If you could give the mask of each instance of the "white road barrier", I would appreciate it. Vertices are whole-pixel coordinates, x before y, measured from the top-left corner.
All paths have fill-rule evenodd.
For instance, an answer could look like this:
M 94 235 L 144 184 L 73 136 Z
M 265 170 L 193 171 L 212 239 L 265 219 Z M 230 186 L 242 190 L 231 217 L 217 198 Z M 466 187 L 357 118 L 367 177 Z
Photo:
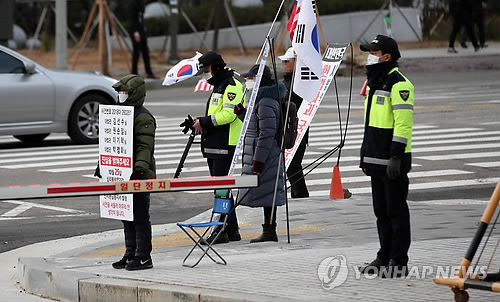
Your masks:
M 52 198 L 74 196 L 86 196 L 116 194 L 144 192 L 172 192 L 196 190 L 229 189 L 258 187 L 258 175 L 243 175 L 241 176 L 199 177 L 182 178 L 161 180 L 157 179 L 151 180 L 142 180 L 122 182 L 109 182 L 105 183 L 93 182 L 85 184 L 73 183 L 66 185 L 57 184 L 45 185 L 37 185 L 0 187 L 0 200 L 17 199 Z

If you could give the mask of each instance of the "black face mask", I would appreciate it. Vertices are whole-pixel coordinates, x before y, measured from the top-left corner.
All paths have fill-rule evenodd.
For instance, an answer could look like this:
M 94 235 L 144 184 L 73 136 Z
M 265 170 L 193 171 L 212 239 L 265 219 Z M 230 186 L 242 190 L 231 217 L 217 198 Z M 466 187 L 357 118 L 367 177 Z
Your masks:
M 384 78 L 388 73 L 393 68 L 398 66 L 398 63 L 393 61 L 389 61 L 380 63 L 376 64 L 370 65 L 365 66 L 366 70 L 367 80 L 368 78 L 368 84 L 371 88 L 379 86 L 382 82 Z

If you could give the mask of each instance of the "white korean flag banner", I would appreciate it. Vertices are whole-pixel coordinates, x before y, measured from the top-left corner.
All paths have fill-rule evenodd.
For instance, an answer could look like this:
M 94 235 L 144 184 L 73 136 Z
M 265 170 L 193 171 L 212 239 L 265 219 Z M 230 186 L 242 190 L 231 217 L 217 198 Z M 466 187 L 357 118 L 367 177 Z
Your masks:
M 333 44 L 328 44 L 328 45 L 322 60 L 322 77 L 320 83 L 320 91 L 311 103 L 303 102 L 297 112 L 298 122 L 297 137 L 293 148 L 285 150 L 285 167 L 288 168 L 295 154 L 298 147 L 311 123 L 314 116 L 326 93 L 336 73 L 349 46 L 348 43 L 337 43 Z
M 129 181 L 133 168 L 133 138 L 134 106 L 99 105 L 99 160 L 100 172 L 102 177 L 100 181 L 105 182 Z M 100 211 L 101 217 L 122 220 L 133 221 L 133 194 L 119 194 L 117 195 L 100 195 Z
M 174 84 L 185 80 L 195 75 L 199 71 L 198 64 L 198 58 L 202 56 L 198 51 L 195 56 L 191 58 L 182 60 L 170 69 L 167 73 L 162 84 L 165 86 L 169 86 Z
M 246 103 L 246 112 L 245 116 L 240 133 L 240 135 L 237 143 L 228 175 L 233 175 L 237 161 L 238 161 L 242 146 L 243 146 L 243 141 L 247 131 L 249 123 L 254 107 L 255 102 L 258 92 L 264 69 L 267 61 L 269 50 L 269 43 L 270 42 L 266 41 L 263 53 L 261 59 L 256 77 L 255 87 L 251 90 L 250 99 Z
M 293 91 L 309 103 L 316 97 L 321 85 L 320 78 L 322 74 L 322 65 L 321 58 L 318 35 L 318 28 L 316 20 L 315 4 L 315 0 L 302 0 L 299 2 L 300 10 L 294 35 L 292 42 L 292 46 L 297 56 L 296 61 L 294 81 Z

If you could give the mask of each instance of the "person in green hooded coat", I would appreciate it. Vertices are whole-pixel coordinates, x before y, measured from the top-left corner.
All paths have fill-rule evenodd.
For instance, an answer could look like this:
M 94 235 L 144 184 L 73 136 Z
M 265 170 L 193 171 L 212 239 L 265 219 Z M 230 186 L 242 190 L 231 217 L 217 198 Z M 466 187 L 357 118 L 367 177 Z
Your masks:
M 118 93 L 118 105 L 129 106 L 134 106 L 133 149 L 133 171 L 129 180 L 135 180 L 152 179 L 156 178 L 156 170 L 155 166 L 154 153 L 156 122 L 152 114 L 143 105 L 145 100 L 146 92 L 144 79 L 138 75 L 130 74 L 119 80 L 113 87 Z M 153 268 L 153 263 L 151 258 L 152 244 L 152 231 L 149 212 L 150 202 L 150 193 L 143 192 L 141 193 L 134 193 L 133 200 L 133 207 L 134 221 L 122 221 L 124 226 L 125 246 L 126 250 L 124 256 L 118 261 L 112 264 L 114 269 L 139 270 Z M 95 175 L 100 177 L 99 167 L 97 167 Z

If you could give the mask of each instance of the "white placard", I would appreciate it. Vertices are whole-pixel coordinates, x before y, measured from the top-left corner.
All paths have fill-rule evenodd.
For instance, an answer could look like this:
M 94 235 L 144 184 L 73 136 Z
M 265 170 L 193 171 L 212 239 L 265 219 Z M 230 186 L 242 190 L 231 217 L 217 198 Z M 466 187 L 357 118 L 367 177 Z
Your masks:
M 322 59 L 323 69 L 323 74 L 321 80 L 321 86 L 319 92 L 311 103 L 306 102 L 302 102 L 300 107 L 297 112 L 298 122 L 297 137 L 293 148 L 285 150 L 285 167 L 288 168 L 295 154 L 298 147 L 311 123 L 313 118 L 325 95 L 333 79 L 350 44 L 340 44 L 336 43 L 334 44 L 329 44 Z
M 100 182 L 105 182 L 128 181 L 133 169 L 133 138 L 134 106 L 99 105 L 99 158 L 100 172 L 102 177 Z M 133 194 L 120 194 L 118 195 L 100 195 L 100 214 L 102 218 L 106 218 L 133 221 Z

